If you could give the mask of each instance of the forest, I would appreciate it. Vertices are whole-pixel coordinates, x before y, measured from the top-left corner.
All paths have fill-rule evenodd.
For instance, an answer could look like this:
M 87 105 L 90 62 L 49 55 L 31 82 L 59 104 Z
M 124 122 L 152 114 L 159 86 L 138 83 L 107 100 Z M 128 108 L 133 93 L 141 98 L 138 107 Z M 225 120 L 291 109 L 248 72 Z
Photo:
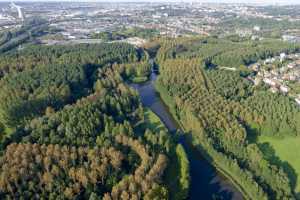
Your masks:
M 183 200 L 188 198 L 191 181 L 189 158 L 179 139 L 186 139 L 219 170 L 227 175 L 241 191 L 246 199 L 294 199 L 298 198 L 294 180 L 287 168 L 282 162 L 271 160 L 264 150 L 267 146 L 258 143 L 258 137 L 284 138 L 300 136 L 300 108 L 287 96 L 270 93 L 264 85 L 254 86 L 245 76 L 251 72 L 246 66 L 259 60 L 285 52 L 290 53 L 299 52 L 300 46 L 275 40 L 252 41 L 233 38 L 199 37 L 181 37 L 177 38 L 156 38 L 140 48 L 122 42 L 110 43 L 44 46 L 40 45 L 28 45 L 22 50 L 13 49 L 0 55 L 0 199 L 88 199 L 92 200 L 167 199 Z M 141 83 L 147 81 L 152 72 L 152 66 L 159 74 L 154 86 L 185 134 L 170 133 L 161 120 L 148 108 L 144 107 L 138 92 L 130 87 L 130 83 Z M 223 70 L 222 66 L 235 68 L 235 71 Z M 1 37 L 12 37 L 7 34 Z
M 299 46 L 279 41 L 239 42 L 224 39 L 208 38 L 180 38 L 176 40 L 161 39 L 154 41 L 151 47 L 159 46 L 156 59 L 160 74 L 156 83 L 156 87 L 162 98 L 170 107 L 175 117 L 187 134 L 192 135 L 192 142 L 198 147 L 199 151 L 203 152 L 214 161 L 217 168 L 227 171 L 230 175 L 244 189 L 244 195 L 249 199 L 293 199 L 297 197 L 294 184 L 287 168 L 268 159 L 255 139 L 262 135 L 276 138 L 295 137 L 300 136 L 300 107 L 287 96 L 271 93 L 262 86 L 255 86 L 243 76 L 250 71 L 239 65 L 245 65 L 281 52 L 299 52 Z M 218 66 L 236 67 L 237 71 L 230 71 L 219 68 Z
M 157 41 L 153 41 L 153 43 L 157 43 L 162 47 L 159 49 L 165 53 L 158 53 L 157 58 L 159 60 L 163 60 L 171 58 L 173 59 L 176 58 L 201 58 L 202 62 L 204 62 L 206 67 L 212 67 L 217 65 L 221 66 L 234 67 L 238 68 L 242 66 L 248 65 L 257 61 L 263 59 L 277 55 L 283 52 L 288 53 L 298 52 L 300 48 L 299 44 L 288 43 L 279 40 L 267 39 L 260 41 L 254 41 L 250 40 L 240 41 L 236 39 L 229 38 L 225 38 L 221 39 L 220 38 L 212 37 L 196 38 L 193 37 L 189 38 L 181 38 L 173 42 L 171 39 L 161 39 Z
M 144 50 L 124 43 L 105 43 L 94 45 L 52 46 L 29 45 L 21 50 L 13 50 L 0 55 L 1 82 L 0 91 L 1 106 L 0 111 L 1 151 L 0 164 L 0 199 L 138 199 L 186 199 L 189 186 L 189 173 L 188 162 L 184 150 L 178 143 L 176 137 L 172 137 L 162 123 L 144 118 L 148 111 L 142 105 L 137 91 L 128 86 L 128 82 L 133 82 L 141 77 L 147 79 L 151 70 L 148 53 Z M 174 187 L 184 192 L 177 195 L 171 193 Z M 170 171 L 179 171 L 173 177 L 167 176 Z M 158 129 L 154 128 L 158 123 L 162 128 Z

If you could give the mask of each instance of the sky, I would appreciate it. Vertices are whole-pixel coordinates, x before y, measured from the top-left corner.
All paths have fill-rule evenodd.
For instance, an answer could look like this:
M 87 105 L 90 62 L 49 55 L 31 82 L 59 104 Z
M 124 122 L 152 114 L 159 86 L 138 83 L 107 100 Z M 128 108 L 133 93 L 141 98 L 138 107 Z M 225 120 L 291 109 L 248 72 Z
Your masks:
M 300 0 L 192 0 L 193 1 L 196 2 L 205 2 L 224 3 L 249 3 L 268 4 L 300 4 Z M 160 2 L 164 1 L 165 2 L 191 2 L 191 1 L 191 0 L 15 0 L 15 2 L 37 1 L 46 1 L 44 2 L 51 1 L 80 1 L 103 2 L 126 2 L 130 1 L 139 2 L 139 1 L 146 2 L 144 1 Z M 0 2 L 7 1 L 12 1 L 10 0 L 0 0 Z

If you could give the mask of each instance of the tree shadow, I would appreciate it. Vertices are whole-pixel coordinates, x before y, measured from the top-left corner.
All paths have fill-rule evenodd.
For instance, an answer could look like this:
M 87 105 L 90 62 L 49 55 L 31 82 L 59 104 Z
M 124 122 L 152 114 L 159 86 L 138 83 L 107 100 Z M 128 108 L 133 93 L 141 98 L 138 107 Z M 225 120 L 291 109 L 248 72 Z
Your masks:
M 264 154 L 264 158 L 269 161 L 270 164 L 275 165 L 282 168 L 283 170 L 287 175 L 290 181 L 290 185 L 293 191 L 294 191 L 297 183 L 298 175 L 295 170 L 288 162 L 280 160 L 280 159 L 276 154 L 275 149 L 267 142 L 266 142 L 259 144 L 259 143 L 257 144 L 259 148 L 263 153 Z M 295 195 L 300 196 L 299 194 L 297 194 Z
M 290 185 L 293 191 L 295 190 L 297 183 L 298 175 L 294 168 L 286 161 L 282 161 L 276 154 L 276 150 L 272 147 L 270 143 L 266 142 L 262 143 L 258 143 L 259 131 L 258 129 L 249 126 L 245 124 L 244 125 L 244 126 L 247 132 L 247 139 L 248 143 L 253 144 L 255 143 L 263 153 L 264 159 L 265 159 L 272 165 L 274 165 L 283 169 L 283 170 L 287 175 L 290 181 Z M 300 200 L 300 193 L 296 194 L 295 194 Z
M 300 192 L 299 192 L 295 194 L 296 198 L 296 199 L 300 199 Z
M 187 154 L 190 164 L 190 168 L 191 184 L 189 194 L 189 199 L 194 200 L 198 200 L 201 196 L 201 199 L 213 200 L 220 199 L 234 199 L 235 193 L 239 193 L 238 192 L 231 183 L 227 181 L 227 179 L 220 175 L 217 171 L 214 166 L 210 164 L 214 161 L 210 156 L 203 151 L 203 152 L 199 150 L 202 149 L 201 145 L 193 144 L 191 134 L 186 133 L 183 137 L 180 138 L 180 142 L 183 146 Z
M 151 126 L 150 124 L 149 127 L 153 132 L 159 133 L 161 131 L 166 131 L 166 130 L 162 125 L 160 122 L 152 122 Z
M 259 130 L 256 128 L 254 128 L 244 123 L 242 123 L 245 128 L 247 133 L 247 137 L 246 139 L 250 144 L 257 143 L 259 134 Z

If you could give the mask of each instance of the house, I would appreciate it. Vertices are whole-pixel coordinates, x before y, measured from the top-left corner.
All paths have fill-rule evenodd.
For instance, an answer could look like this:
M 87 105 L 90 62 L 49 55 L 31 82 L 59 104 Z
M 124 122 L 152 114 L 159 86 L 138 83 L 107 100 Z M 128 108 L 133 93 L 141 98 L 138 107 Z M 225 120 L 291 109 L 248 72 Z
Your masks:
M 295 99 L 296 102 L 299 106 L 300 104 L 300 97 L 296 98 Z
M 275 60 L 275 58 L 269 58 L 265 60 L 264 62 L 265 66 L 267 64 L 272 64 Z
M 255 26 L 254 25 L 253 30 L 259 32 L 261 30 L 260 26 Z
M 276 86 L 276 82 L 271 79 L 267 78 L 264 78 L 263 81 L 267 84 L 272 86 Z
M 279 91 L 278 88 L 274 87 L 271 87 L 270 90 L 272 93 L 277 93 Z
M 289 90 L 290 89 L 286 86 L 282 85 L 281 84 L 280 89 L 283 93 L 287 93 Z
M 296 80 L 296 76 L 292 74 L 289 75 L 289 80 L 291 81 L 295 81 Z
M 292 69 L 296 66 L 295 63 L 291 63 L 286 66 L 290 69 Z
M 280 61 L 283 62 L 286 58 L 286 54 L 285 53 L 281 53 L 280 56 Z
M 283 35 L 282 38 L 284 41 L 288 41 L 292 42 L 296 40 L 296 37 L 295 36 L 287 35 Z
M 252 35 L 254 36 L 251 36 L 251 40 L 256 41 L 260 39 L 260 37 L 256 35 Z
M 290 80 L 290 75 L 286 74 L 285 73 L 282 77 L 283 80 Z

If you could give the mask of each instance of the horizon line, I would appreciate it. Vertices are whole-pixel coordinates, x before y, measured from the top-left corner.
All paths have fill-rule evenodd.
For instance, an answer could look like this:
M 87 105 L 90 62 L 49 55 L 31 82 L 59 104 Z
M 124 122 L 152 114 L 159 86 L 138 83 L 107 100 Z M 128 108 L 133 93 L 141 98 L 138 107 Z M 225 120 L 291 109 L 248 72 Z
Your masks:
M 192 3 L 217 4 L 229 4 L 250 5 L 276 5 L 280 6 L 295 5 L 300 5 L 300 2 L 249 2 L 232 2 L 232 0 L 224 0 L 223 2 L 219 2 L 216 0 L 203 0 L 205 1 L 199 0 L 194 0 L 190 1 L 182 0 L 112 0 L 108 1 L 104 0 L 18 0 L 14 1 L 10 0 L 0 0 L 1 3 L 9 3 L 13 2 L 20 3 L 36 3 L 40 2 L 59 3 L 65 2 L 63 3 L 184 3 L 188 4 Z

